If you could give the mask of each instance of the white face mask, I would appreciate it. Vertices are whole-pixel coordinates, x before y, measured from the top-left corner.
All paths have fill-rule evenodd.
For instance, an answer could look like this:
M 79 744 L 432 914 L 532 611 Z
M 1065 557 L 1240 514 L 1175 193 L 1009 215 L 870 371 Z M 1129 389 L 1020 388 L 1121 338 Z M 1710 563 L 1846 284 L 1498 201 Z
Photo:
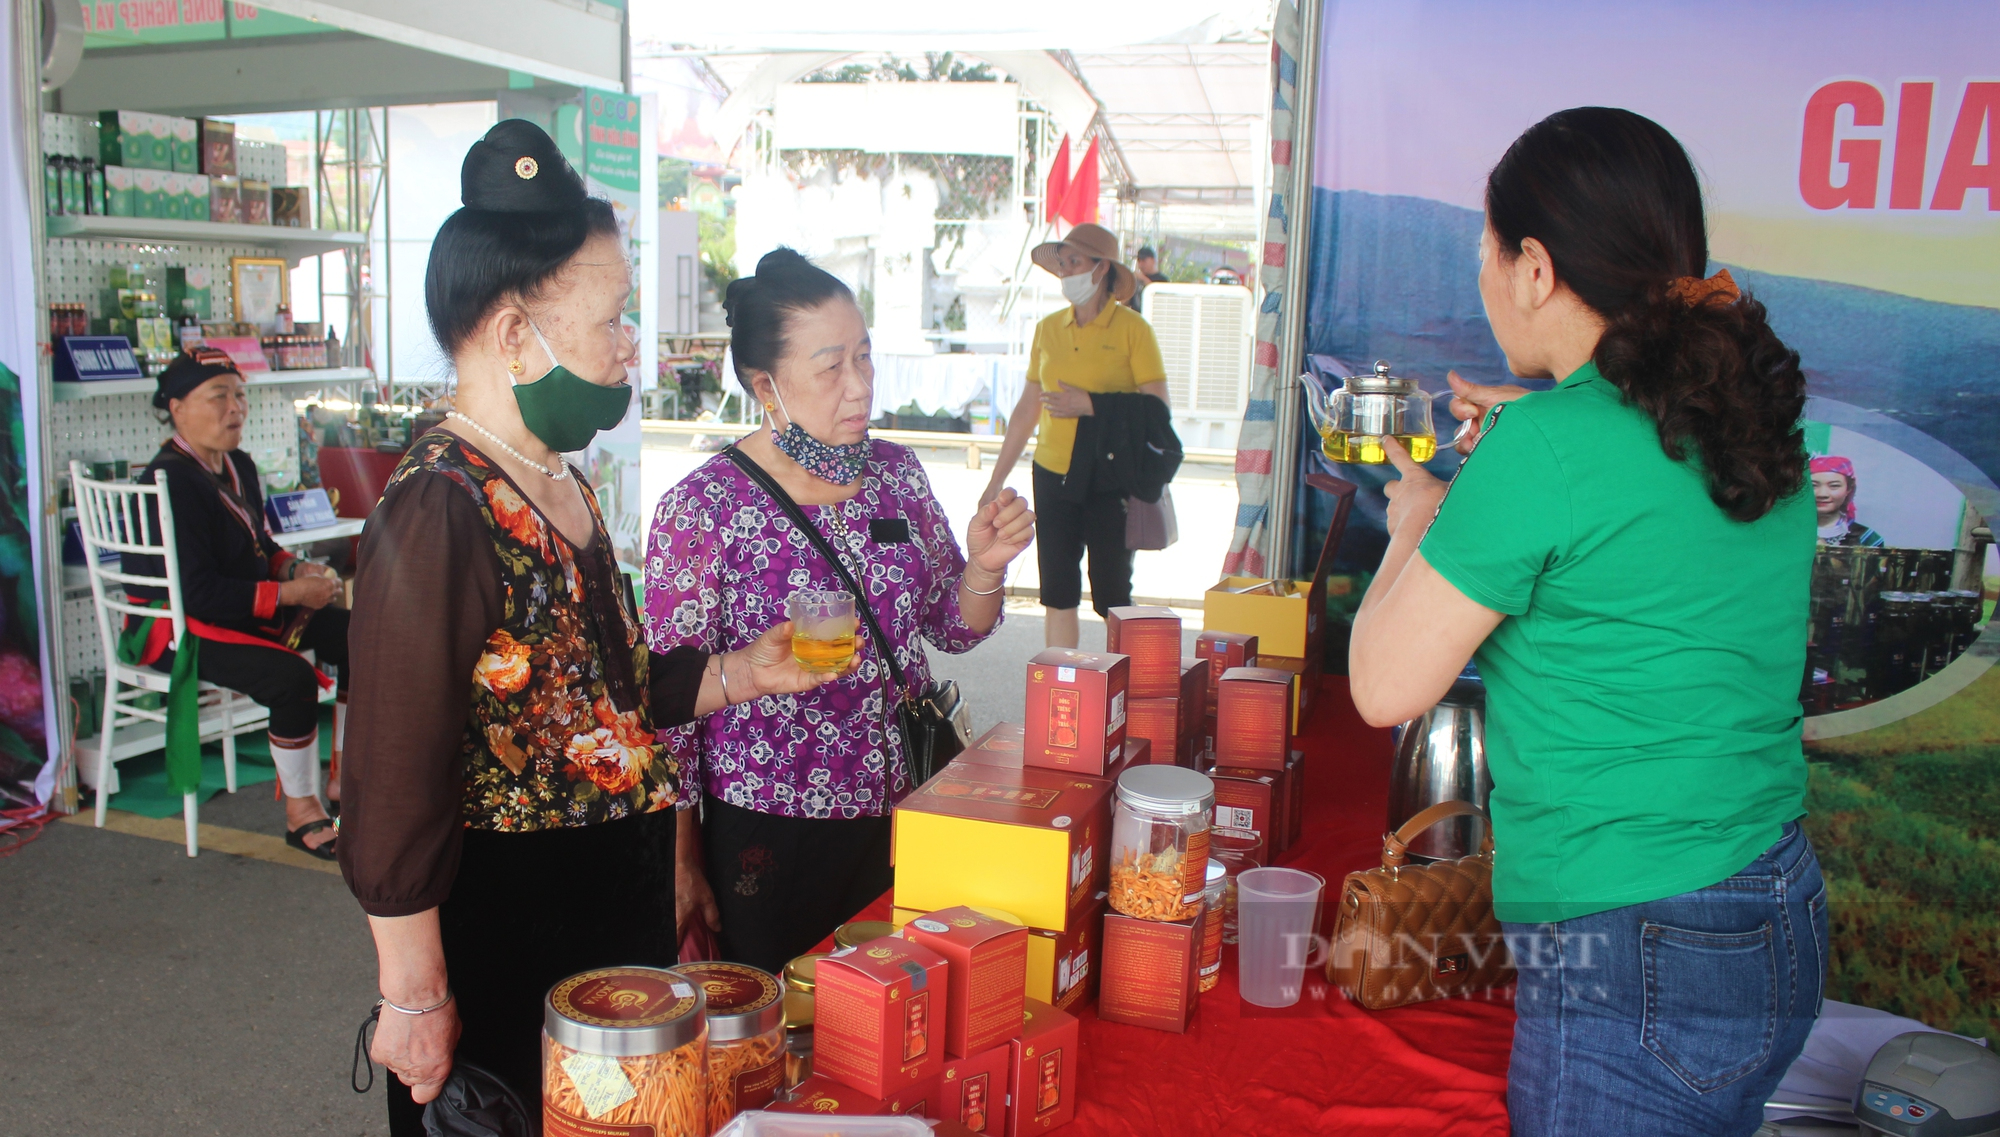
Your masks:
M 1062 277 L 1060 281 L 1061 290 L 1065 298 L 1073 305 L 1080 305 L 1089 301 L 1098 291 L 1098 283 L 1093 278 L 1093 270 L 1076 275 Z

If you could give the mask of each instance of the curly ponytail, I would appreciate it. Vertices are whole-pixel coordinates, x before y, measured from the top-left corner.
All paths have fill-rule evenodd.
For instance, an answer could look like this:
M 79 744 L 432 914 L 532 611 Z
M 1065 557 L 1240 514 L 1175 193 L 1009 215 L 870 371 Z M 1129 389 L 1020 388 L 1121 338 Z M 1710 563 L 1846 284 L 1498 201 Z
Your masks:
M 1806 396 L 1799 356 L 1770 329 L 1765 307 L 1750 296 L 1717 292 L 1691 303 L 1674 293 L 1674 280 L 1706 276 L 1708 255 L 1700 186 L 1684 149 L 1666 130 L 1643 116 L 1622 109 L 1585 107 L 1552 114 L 1517 138 L 1488 177 L 1486 218 L 1503 250 L 1516 256 L 1532 236 L 1547 249 L 1558 280 L 1606 321 L 1594 358 L 1601 373 L 1655 422 L 1664 452 L 1677 461 L 1697 461 L 1715 504 L 1738 521 L 1755 521 L 1803 486 L 1807 459 L 1800 420 Z

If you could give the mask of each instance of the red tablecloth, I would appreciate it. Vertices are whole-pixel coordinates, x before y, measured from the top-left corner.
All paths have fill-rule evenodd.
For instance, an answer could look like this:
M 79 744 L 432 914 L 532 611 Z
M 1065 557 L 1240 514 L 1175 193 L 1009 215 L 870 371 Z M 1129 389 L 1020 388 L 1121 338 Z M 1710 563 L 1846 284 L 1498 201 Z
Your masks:
M 1244 1004 L 1237 994 L 1234 947 L 1225 947 L 1221 985 L 1203 996 L 1197 1018 L 1185 1035 L 1101 1022 L 1091 1008 L 1082 1011 L 1081 1091 L 1076 1122 L 1060 1131 L 1068 1137 L 1110 1137 L 1229 1133 L 1410 1135 L 1416 1137 L 1505 1137 L 1508 1127 L 1503 1093 L 1514 1016 L 1506 991 L 1489 1001 L 1432 1003 L 1385 1012 L 1362 1011 L 1311 974 L 1299 1006 L 1274 1012 Z M 1390 732 L 1367 727 L 1350 708 L 1344 678 L 1330 677 L 1298 743 L 1307 764 L 1305 838 L 1280 861 L 1319 873 L 1328 880 L 1328 912 L 1346 872 L 1378 864 L 1387 806 Z M 884 896 L 858 919 L 889 919 L 889 898 Z

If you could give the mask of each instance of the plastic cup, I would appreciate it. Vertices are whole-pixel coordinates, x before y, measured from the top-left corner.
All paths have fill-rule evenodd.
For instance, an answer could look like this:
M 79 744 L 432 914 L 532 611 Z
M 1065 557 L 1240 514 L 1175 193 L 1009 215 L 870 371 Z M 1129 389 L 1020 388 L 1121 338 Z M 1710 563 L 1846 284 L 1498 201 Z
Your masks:
M 1244 1000 L 1258 1006 L 1276 1008 L 1293 1006 L 1301 995 L 1305 968 L 1313 961 L 1319 903 L 1325 881 L 1315 874 L 1292 868 L 1262 867 L 1242 870 L 1237 879 L 1239 989 Z
M 857 642 L 857 619 L 853 595 L 843 591 L 798 590 L 788 598 L 787 615 L 793 623 L 793 655 L 798 664 L 807 671 L 833 673 L 844 672 L 855 655 Z

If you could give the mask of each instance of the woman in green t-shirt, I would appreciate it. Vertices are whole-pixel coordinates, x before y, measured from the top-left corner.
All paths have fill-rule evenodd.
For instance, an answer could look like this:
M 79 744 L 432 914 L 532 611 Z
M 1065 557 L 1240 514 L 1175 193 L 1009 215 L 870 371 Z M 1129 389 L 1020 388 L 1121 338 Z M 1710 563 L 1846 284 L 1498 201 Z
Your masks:
M 1581 107 L 1548 117 L 1515 141 L 1488 178 L 1479 288 L 1492 329 L 1514 375 L 1560 379 L 1552 391 L 1456 385 L 1460 418 L 1486 411 L 1483 432 L 1449 488 L 1393 448 L 1402 481 L 1389 485 L 1391 545 L 1354 621 L 1350 673 L 1355 704 L 1377 726 L 1410 720 L 1432 705 L 1473 655 L 1488 686 L 1487 752 L 1493 779 L 1494 901 L 1520 974 L 1508 1104 L 1516 1137 L 1578 1133 L 1749 1134 L 1819 1014 L 1827 939 L 1825 884 L 1799 821 L 1806 778 L 1796 680 L 1803 668 L 1816 519 L 1799 421 L 1806 391 L 1798 356 L 1769 329 L 1764 307 L 1708 266 L 1700 186 L 1682 146 L 1660 126 L 1629 111 Z

